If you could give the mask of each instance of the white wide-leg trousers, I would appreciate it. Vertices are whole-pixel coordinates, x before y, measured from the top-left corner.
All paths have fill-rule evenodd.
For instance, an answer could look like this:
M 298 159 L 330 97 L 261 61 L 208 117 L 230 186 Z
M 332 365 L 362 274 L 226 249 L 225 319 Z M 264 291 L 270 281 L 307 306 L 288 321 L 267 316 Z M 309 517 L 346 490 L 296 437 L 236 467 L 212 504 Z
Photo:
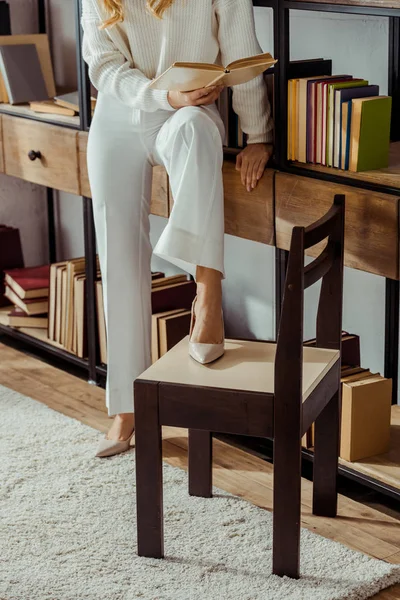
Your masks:
M 215 104 L 205 107 L 185 107 L 175 111 L 158 111 L 151 113 L 130 108 L 111 97 L 100 93 L 89 135 L 87 161 L 92 194 L 97 246 L 102 277 L 107 339 L 108 367 L 106 387 L 106 402 L 109 416 L 134 411 L 133 396 L 133 380 L 151 365 L 151 262 L 152 248 L 149 237 L 150 225 L 149 219 L 153 165 L 164 165 L 169 175 L 174 204 L 168 223 L 154 249 L 154 253 L 185 270 L 196 278 L 196 265 L 220 270 L 224 279 L 224 221 L 222 176 L 224 125 Z

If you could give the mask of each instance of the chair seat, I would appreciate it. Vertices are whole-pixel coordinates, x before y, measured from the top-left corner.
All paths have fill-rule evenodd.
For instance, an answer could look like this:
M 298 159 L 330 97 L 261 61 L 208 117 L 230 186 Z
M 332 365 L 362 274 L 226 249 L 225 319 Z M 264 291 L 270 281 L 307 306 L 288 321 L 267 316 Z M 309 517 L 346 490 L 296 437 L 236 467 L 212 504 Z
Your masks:
M 189 337 L 188 335 L 140 375 L 137 379 L 189 385 L 260 392 L 274 394 L 274 367 L 276 348 L 276 343 L 229 339 L 225 339 L 225 352 L 223 356 L 212 363 L 203 365 L 194 360 L 188 353 L 188 345 Z M 339 351 L 309 347 L 304 347 L 303 354 L 303 402 L 307 398 L 340 357 Z

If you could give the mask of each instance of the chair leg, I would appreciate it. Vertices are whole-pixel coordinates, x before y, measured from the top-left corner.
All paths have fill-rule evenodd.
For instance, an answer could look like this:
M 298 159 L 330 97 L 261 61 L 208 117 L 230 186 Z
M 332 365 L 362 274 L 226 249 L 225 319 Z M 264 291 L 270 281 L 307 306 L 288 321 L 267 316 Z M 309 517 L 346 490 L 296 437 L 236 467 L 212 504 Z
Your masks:
M 339 442 L 340 410 L 340 397 L 338 391 L 330 401 L 318 417 L 315 423 L 315 448 L 314 465 L 313 488 L 313 514 L 328 517 L 335 517 L 337 514 L 337 485 Z
M 208 498 L 212 497 L 212 435 L 210 431 L 189 429 L 188 473 L 189 481 L 189 495 L 194 496 Z
M 147 557 L 160 558 L 164 557 L 163 506 L 162 458 L 162 429 L 159 421 L 158 406 L 158 383 L 135 380 L 134 385 L 135 430 L 136 482 L 137 510 L 137 525 L 138 555 Z
M 287 576 L 295 579 L 299 579 L 300 567 L 300 530 L 301 508 L 301 442 L 300 438 L 293 440 L 281 434 L 275 436 L 274 443 L 274 494 L 273 517 L 273 574 L 281 576 Z

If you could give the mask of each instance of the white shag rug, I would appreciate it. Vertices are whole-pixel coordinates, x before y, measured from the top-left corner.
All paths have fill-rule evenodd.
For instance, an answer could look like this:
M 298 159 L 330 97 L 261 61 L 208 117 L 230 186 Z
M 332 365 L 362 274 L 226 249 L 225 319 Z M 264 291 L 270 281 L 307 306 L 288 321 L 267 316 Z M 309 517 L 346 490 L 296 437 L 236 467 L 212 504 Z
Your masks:
M 363 600 L 392 584 L 400 581 L 400 568 L 364 555 L 303 529 L 301 536 L 301 579 L 296 581 L 271 575 L 272 518 L 270 513 L 215 487 L 212 500 L 188 496 L 186 471 L 164 464 L 165 559 L 138 558 L 136 552 L 135 472 L 134 451 L 103 460 L 94 456 L 100 432 L 59 413 L 32 399 L 0 385 L 0 479 L 1 483 L 0 526 L 0 600 L 197 600 Z

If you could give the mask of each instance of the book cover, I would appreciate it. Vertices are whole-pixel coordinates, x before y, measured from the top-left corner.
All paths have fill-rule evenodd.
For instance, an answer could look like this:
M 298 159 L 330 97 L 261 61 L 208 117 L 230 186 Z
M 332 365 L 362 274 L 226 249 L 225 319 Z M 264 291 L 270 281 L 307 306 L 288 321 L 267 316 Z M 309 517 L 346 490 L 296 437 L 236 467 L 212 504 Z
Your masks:
M 48 298 L 39 299 L 41 298 L 31 298 L 22 300 L 8 285 L 6 285 L 5 296 L 14 304 L 22 309 L 26 314 L 31 315 L 36 315 L 46 313 L 48 312 Z
M 20 45 L 0 45 L 0 69 L 7 92 L 10 104 L 15 104 L 24 103 L 36 100 L 43 100 L 48 99 L 48 95 L 46 85 L 41 67 L 37 50 L 35 44 L 22 44 Z
M 370 85 L 365 86 L 337 89 L 335 91 L 335 106 L 334 129 L 334 147 L 333 166 L 339 168 L 341 164 L 342 144 L 342 117 L 343 103 L 355 98 L 378 96 L 379 94 L 379 85 Z
M 344 148 L 342 154 L 342 169 L 347 170 L 349 169 L 350 153 L 351 127 L 352 105 L 352 100 L 345 103 L 346 107 L 343 107 L 343 113 L 345 116 L 345 121 L 343 125 L 345 133 L 345 137 L 343 142 Z
M 350 160 L 349 169 L 354 172 L 372 170 L 388 167 L 389 161 L 390 133 L 392 98 L 388 95 L 368 98 L 353 99 L 350 151 Z
M 192 303 L 196 294 L 196 282 L 191 280 L 171 285 L 157 287 L 153 289 L 151 294 L 152 308 L 152 313 L 160 312 L 174 309 L 178 307 L 183 308 L 191 308 Z
M 10 304 L 8 300 L 4 295 L 5 290 L 4 269 L 20 268 L 24 266 L 24 262 L 19 229 L 7 226 L 3 224 L 0 227 L 0 307 Z
M 1 322 L 11 327 L 30 327 L 43 329 L 47 329 L 48 319 L 47 314 L 31 316 L 26 314 L 21 308 L 15 306 L 6 313 L 6 317 L 1 320 L 0 321 Z
M 18 294 L 21 299 L 28 298 L 41 298 L 49 295 L 50 275 L 50 264 L 40 265 L 40 266 L 11 269 L 5 269 L 5 282 Z
M 177 314 L 168 316 L 161 317 L 158 322 L 159 332 L 159 347 L 160 357 L 167 353 L 170 349 L 183 339 L 189 332 L 191 317 L 191 310 L 187 310 Z
M 47 98 L 52 98 L 56 94 L 54 76 L 50 48 L 49 39 L 47 34 L 16 34 L 12 35 L 4 35 L 0 36 L 0 46 L 19 45 L 34 44 L 37 50 L 42 72 L 46 83 Z M 9 102 L 6 90 L 0 72 L 0 101 Z M 2 97 L 4 92 L 6 98 Z
M 151 340 L 151 347 L 152 363 L 156 362 L 161 356 L 160 351 L 159 327 L 158 323 L 160 318 L 184 312 L 186 310 L 181 308 L 174 309 L 153 314 L 152 317 Z
M 0 0 L 0 35 L 11 35 L 11 25 L 10 14 L 9 3 L 4 0 Z
M 48 329 L 47 334 L 49 339 L 56 342 L 56 306 L 57 284 L 57 272 L 58 268 L 62 267 L 66 267 L 68 261 L 61 261 L 50 265 L 50 272 L 49 295 L 49 307 L 48 311 L 49 315 Z

